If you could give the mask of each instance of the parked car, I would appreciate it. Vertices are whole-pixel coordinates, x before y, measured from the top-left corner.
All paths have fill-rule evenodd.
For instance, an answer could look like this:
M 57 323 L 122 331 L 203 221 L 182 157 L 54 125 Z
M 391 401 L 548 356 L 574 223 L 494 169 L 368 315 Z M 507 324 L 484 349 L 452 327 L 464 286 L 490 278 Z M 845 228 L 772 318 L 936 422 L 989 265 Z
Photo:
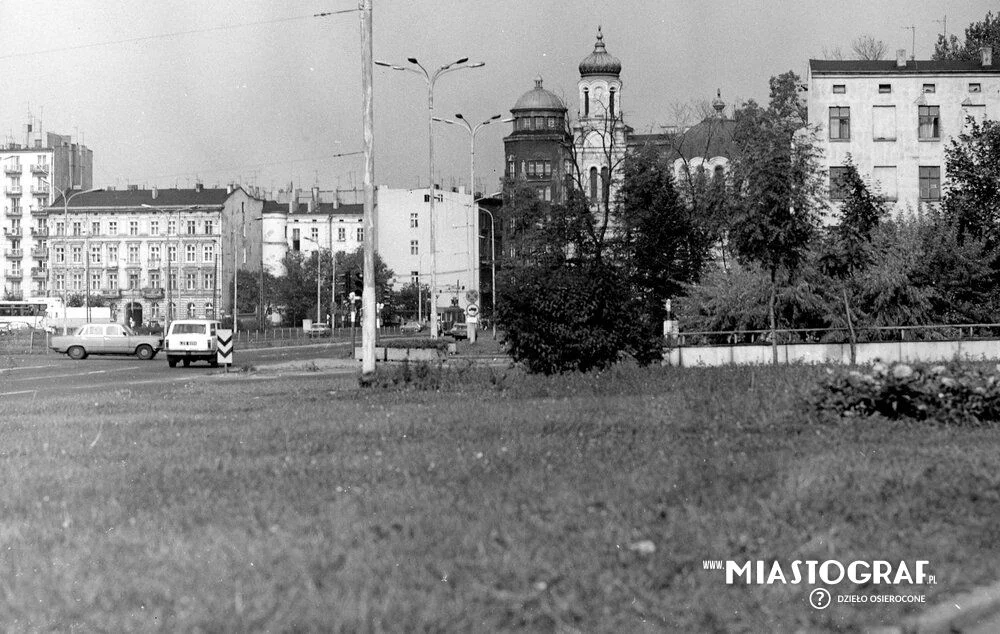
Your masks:
M 318 337 L 327 337 L 331 336 L 331 328 L 327 325 L 323 323 L 313 323 L 306 331 L 306 333 L 309 338 Z
M 457 340 L 462 339 L 468 339 L 468 323 L 455 323 L 450 330 L 448 330 L 445 334 Z
M 404 334 L 414 334 L 422 331 L 424 327 L 424 324 L 418 321 L 410 321 L 403 324 L 400 328 L 400 332 Z
M 220 322 L 216 320 L 200 319 L 184 319 L 171 322 L 164 341 L 164 348 L 169 366 L 174 367 L 181 361 L 186 368 L 192 361 L 205 360 L 213 367 L 217 367 L 217 331 L 220 326 Z
M 73 335 L 55 335 L 51 337 L 49 347 L 57 352 L 64 353 L 76 360 L 84 359 L 89 355 L 112 354 L 133 355 L 143 360 L 150 360 L 162 349 L 163 339 L 156 335 L 138 335 L 127 326 L 115 323 L 91 323 L 78 327 Z

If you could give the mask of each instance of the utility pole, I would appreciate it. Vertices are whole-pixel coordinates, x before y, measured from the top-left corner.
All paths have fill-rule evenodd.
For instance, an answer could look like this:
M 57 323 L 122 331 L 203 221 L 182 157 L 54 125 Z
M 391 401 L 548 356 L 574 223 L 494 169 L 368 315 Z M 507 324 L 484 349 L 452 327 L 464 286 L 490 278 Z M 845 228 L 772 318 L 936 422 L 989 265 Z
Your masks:
M 373 89 L 372 0 L 361 0 L 361 30 L 363 106 L 364 158 L 364 201 L 363 208 L 364 248 L 363 281 L 362 374 L 373 374 L 375 370 L 375 353 L 376 315 L 374 247 L 375 243 L 374 195 L 374 138 Z

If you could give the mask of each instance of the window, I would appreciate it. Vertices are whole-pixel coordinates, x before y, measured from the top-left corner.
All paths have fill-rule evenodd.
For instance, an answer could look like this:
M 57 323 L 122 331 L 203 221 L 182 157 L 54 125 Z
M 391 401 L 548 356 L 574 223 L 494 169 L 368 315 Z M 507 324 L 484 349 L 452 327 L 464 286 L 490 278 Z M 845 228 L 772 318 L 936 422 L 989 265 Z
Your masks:
M 512 177 L 515 176 L 515 162 L 512 160 L 508 162 L 508 176 Z
M 982 93 L 982 88 L 980 83 L 969 83 L 968 88 L 968 93 Z
M 419 271 L 411 271 L 410 278 L 410 282 L 415 285 L 419 284 Z
M 185 273 L 185 290 L 197 290 L 197 273 Z
M 410 255 L 419 255 L 419 244 L 418 240 L 410 240 Z
M 160 245 L 149 245 L 149 252 L 150 266 L 159 266 L 160 254 Z
M 117 226 L 117 221 L 109 221 L 108 226 L 108 233 L 111 235 L 117 235 L 118 231 Z
M 196 261 L 196 246 L 193 244 L 189 244 L 185 246 L 185 262 L 192 263 Z
M 203 245 L 203 262 L 214 262 L 215 255 L 214 254 L 214 243 L 208 243 Z
M 890 94 L 892 91 L 891 84 L 879 84 L 878 89 L 879 94 Z
M 101 286 L 101 272 L 92 272 L 90 280 L 90 291 L 96 291 L 100 290 Z
M 925 83 L 922 87 L 922 93 L 936 93 L 936 84 L 930 83 Z
M 110 272 L 108 279 L 108 288 L 111 290 L 117 290 L 119 287 L 119 283 L 118 276 L 117 272 Z
M 919 166 L 919 194 L 920 200 L 931 201 L 935 201 L 940 200 L 941 195 L 940 186 L 940 167 L 936 166 Z
M 101 264 L 101 245 L 91 245 L 90 250 L 90 261 L 95 264 Z
M 158 302 L 151 302 L 150 307 L 151 317 L 158 320 L 160 317 L 160 308 Z
M 551 186 L 547 186 L 543 189 L 542 194 L 542 196 L 543 200 L 547 201 L 551 201 Z
M 137 220 L 129 220 L 129 235 L 134 236 L 139 235 L 139 224 Z
M 829 107 L 829 118 L 830 140 L 850 140 L 850 107 Z
M 82 262 L 82 248 L 79 246 L 72 246 L 71 249 L 71 253 L 72 263 L 76 264 Z
M 82 235 L 82 223 L 75 220 L 72 224 L 72 236 L 78 236 Z
M 108 257 L 108 265 L 117 265 L 118 261 L 118 245 L 108 245 L 107 249 Z
M 873 109 L 873 138 L 877 141 L 896 140 L 896 132 L 895 106 L 875 106 Z
M 196 235 L 196 220 L 188 220 L 186 224 L 187 230 L 187 235 Z
M 214 272 L 204 272 L 203 275 L 203 290 L 211 290 L 214 288 L 215 280 L 215 276 Z
M 534 120 L 535 130 L 544 130 L 545 126 L 543 117 L 535 117 Z
M 195 304 L 192 302 L 187 304 L 187 318 L 194 318 L 196 315 L 196 309 Z
M 358 228 L 356 233 L 358 242 L 363 242 L 364 240 L 364 228 Z
M 63 222 L 57 220 L 56 225 L 56 235 L 57 235 L 61 236 L 65 234 L 65 226 Z
M 596 200 L 598 195 L 597 188 L 597 181 L 598 171 L 596 167 L 591 167 L 589 171 L 589 182 L 590 198 Z
M 72 289 L 77 291 L 82 290 L 83 281 L 81 273 L 73 273 L 72 278 Z
M 556 121 L 556 117 L 548 117 L 547 120 L 547 124 L 548 128 L 553 129 L 557 128 Z
M 139 250 L 140 248 L 138 244 L 129 244 L 127 247 L 127 262 L 130 264 L 138 264 L 140 260 L 139 259 Z
M 918 117 L 919 121 L 918 130 L 918 139 L 940 139 L 940 125 L 939 106 L 918 106 Z
M 843 167 L 831 166 L 829 172 L 829 196 L 831 200 L 841 200 L 846 198 L 847 193 L 844 184 L 844 179 L 847 173 L 847 168 Z
M 836 83 L 834 86 L 833 84 L 833 93 L 836 94 L 845 94 L 846 92 L 846 86 L 842 84 L 837 85 Z
M 211 235 L 214 230 L 214 224 L 212 220 L 204 220 L 204 233 L 207 235 Z
M 173 290 L 177 290 L 178 286 L 177 285 L 177 274 L 172 272 L 168 279 L 169 289 L 173 291 Z
M 615 88 L 611 88 L 609 92 L 609 114 L 612 119 L 615 117 L 615 100 L 616 92 Z
M 65 263 L 65 257 L 66 259 L 65 250 L 65 246 L 56 246 L 54 249 L 54 255 L 56 263 Z
M 167 247 L 168 259 L 169 262 L 177 262 L 177 247 L 174 245 L 170 245 Z
M 584 88 L 583 93 L 584 116 L 589 116 L 590 108 L 589 89 Z
M 138 271 L 128 271 L 128 289 L 138 289 L 140 284 L 140 275 Z
M 410 228 L 417 228 L 419 225 L 419 218 L 418 213 L 410 213 Z
M 56 290 L 61 290 L 59 291 L 65 290 L 65 275 L 62 273 L 57 273 L 55 276 L 55 286 Z
M 148 275 L 149 281 L 149 286 L 155 289 L 160 287 L 161 280 L 160 279 L 160 271 L 150 271 Z
M 149 226 L 151 235 L 159 235 L 159 220 L 150 220 Z
M 170 217 L 167 224 L 167 234 L 172 235 L 176 234 L 176 220 Z
M 898 196 L 897 181 L 897 170 L 896 166 L 874 166 L 872 176 L 876 192 L 887 200 L 897 200 Z
M 212 302 L 207 302 L 205 305 L 205 316 L 208 318 L 212 318 L 215 316 L 214 305 Z
M 95 221 L 91 223 L 91 229 L 90 233 L 93 235 L 99 235 L 100 233 L 100 223 L 99 221 Z
M 311 230 L 310 235 L 311 233 L 311 238 L 313 241 L 318 243 L 319 235 L 319 228 L 317 227 L 312 227 Z M 318 245 L 317 243 L 317 247 L 318 249 Z
M 525 130 L 532 130 L 533 128 L 533 119 L 530 117 L 525 117 L 523 121 L 524 125 Z
M 338 227 L 337 239 L 340 243 L 346 241 L 346 228 L 342 227 Z

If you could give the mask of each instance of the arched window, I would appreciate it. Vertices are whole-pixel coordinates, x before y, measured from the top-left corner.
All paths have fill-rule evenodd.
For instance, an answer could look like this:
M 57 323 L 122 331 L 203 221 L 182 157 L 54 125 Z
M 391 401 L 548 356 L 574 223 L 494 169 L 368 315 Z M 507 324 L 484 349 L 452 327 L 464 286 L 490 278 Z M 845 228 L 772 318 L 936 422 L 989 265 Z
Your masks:
M 609 94 L 609 112 L 612 119 L 615 117 L 615 102 L 616 90 L 613 88 L 611 88 Z
M 190 318 L 194 318 L 196 315 L 195 304 L 192 302 L 187 304 L 187 317 Z
M 723 165 L 716 165 L 714 169 L 713 176 L 716 182 L 721 182 L 724 178 L 725 170 Z
M 205 305 L 205 314 L 206 318 L 215 318 L 214 308 L 214 304 L 211 302 L 207 302 Z
M 590 109 L 589 90 L 588 88 L 584 88 L 583 93 L 584 116 L 589 116 Z
M 598 171 L 596 167 L 591 167 L 589 172 L 590 182 L 590 198 L 596 200 L 597 196 L 597 181 Z
M 609 177 L 609 171 L 606 166 L 601 168 L 601 175 L 602 197 L 607 195 L 609 191 L 610 186 Z
M 158 302 L 151 302 L 150 309 L 152 319 L 159 319 L 160 315 L 160 308 Z

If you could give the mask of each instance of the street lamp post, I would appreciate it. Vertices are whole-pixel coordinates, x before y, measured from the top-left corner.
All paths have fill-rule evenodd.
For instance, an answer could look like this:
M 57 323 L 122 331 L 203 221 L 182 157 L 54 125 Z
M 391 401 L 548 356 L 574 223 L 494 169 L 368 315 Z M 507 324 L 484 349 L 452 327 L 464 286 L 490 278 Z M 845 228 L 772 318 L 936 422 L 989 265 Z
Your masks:
M 103 191 L 103 188 L 96 188 L 80 191 L 74 191 L 70 188 L 71 193 L 68 198 L 65 191 L 49 181 L 49 185 L 60 193 L 63 201 L 64 213 L 64 233 L 63 237 L 64 251 L 64 263 L 68 253 L 64 250 L 68 243 L 68 234 L 69 230 L 68 217 L 68 212 L 69 202 L 78 195 L 96 192 Z M 64 314 L 63 334 L 68 334 L 68 312 L 66 302 L 66 291 L 67 281 L 64 276 L 62 299 Z M 85 300 L 87 308 L 87 316 L 89 321 L 89 280 L 85 280 Z M 84 254 L 86 259 L 86 271 L 85 275 L 89 277 L 89 252 Z M 64 267 L 64 275 L 68 268 L 68 261 Z M 45 178 L 39 178 L 43 182 L 48 182 Z M 85 232 L 88 228 L 84 227 Z
M 316 323 L 322 323 L 321 314 L 321 246 L 318 241 L 302 235 L 302 240 L 307 240 L 316 244 L 317 268 L 317 283 L 316 290 L 317 294 Z
M 411 72 L 423 77 L 427 85 L 428 112 L 429 156 L 429 177 L 428 181 L 429 201 L 429 241 L 431 276 L 431 338 L 439 337 L 438 326 L 438 317 L 436 301 L 437 291 L 436 250 L 436 234 L 435 197 L 433 173 L 433 89 L 437 79 L 445 73 L 466 68 L 475 68 L 484 66 L 485 62 L 468 63 L 468 58 L 463 58 L 442 66 L 431 73 L 426 70 L 415 57 L 411 57 L 406 60 L 416 68 L 395 65 L 376 60 L 374 64 L 395 70 Z
M 495 242 L 495 224 L 494 217 L 491 211 L 480 207 L 479 210 L 488 214 L 490 218 L 491 234 L 491 275 L 492 279 L 491 284 L 491 311 L 492 333 L 493 339 L 496 340 L 496 265 Z
M 478 265 L 478 237 L 478 214 L 476 213 L 475 196 L 475 142 L 476 134 L 485 126 L 501 118 L 501 114 L 497 114 L 473 126 L 461 113 L 456 113 L 455 118 L 461 122 L 470 136 L 470 189 L 471 199 L 469 217 L 467 224 L 467 236 L 470 272 L 471 277 L 470 286 L 478 292 L 480 288 Z M 469 329 L 470 342 L 474 343 L 476 339 L 475 325 L 471 325 Z M 434 120 L 448 124 L 455 125 L 455 121 L 435 117 Z
M 169 246 L 165 251 L 165 257 L 167 264 L 167 279 L 165 280 L 166 292 L 166 304 L 164 334 L 167 334 L 172 318 L 172 270 Z M 176 214 L 176 219 L 174 235 L 174 239 L 175 255 L 179 246 L 180 220 L 180 212 L 199 208 L 195 205 L 178 208 L 172 212 Z M 161 207 L 143 203 L 139 207 L 156 210 L 168 216 L 171 212 Z M 219 276 L 218 264 L 214 275 Z

